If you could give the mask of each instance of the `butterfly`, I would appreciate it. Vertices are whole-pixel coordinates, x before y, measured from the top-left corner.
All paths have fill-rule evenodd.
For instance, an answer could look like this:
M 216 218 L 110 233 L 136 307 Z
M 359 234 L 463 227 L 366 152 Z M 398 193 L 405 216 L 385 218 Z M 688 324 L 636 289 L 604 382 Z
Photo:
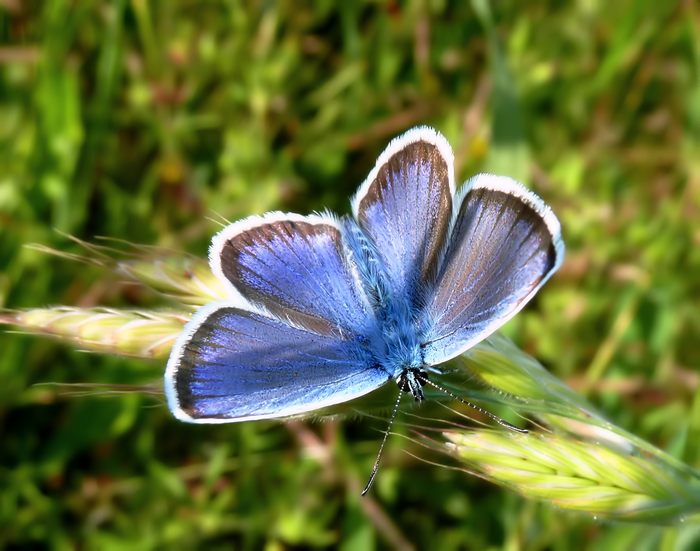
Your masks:
M 452 150 L 445 137 L 430 127 L 417 127 L 394 139 L 378 159 L 372 171 L 351 200 L 352 216 L 338 217 L 328 212 L 306 216 L 276 212 L 245 218 L 226 227 L 213 238 L 209 253 L 210 267 L 230 293 L 228 299 L 201 307 L 193 316 L 174 345 L 165 371 L 165 390 L 169 407 L 176 418 L 192 423 L 222 423 L 288 417 L 353 400 L 395 380 L 401 393 L 409 393 L 417 400 L 423 400 L 423 385 L 432 384 L 428 374 L 440 374 L 439 365 L 469 350 L 515 315 L 562 264 L 564 249 L 559 221 L 545 202 L 511 178 L 486 174 L 475 175 L 456 192 Z

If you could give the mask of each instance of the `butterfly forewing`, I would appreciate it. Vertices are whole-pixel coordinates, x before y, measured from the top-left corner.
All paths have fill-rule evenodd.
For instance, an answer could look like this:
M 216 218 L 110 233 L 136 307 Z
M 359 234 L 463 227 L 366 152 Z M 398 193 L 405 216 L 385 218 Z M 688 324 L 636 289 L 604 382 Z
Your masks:
M 174 348 L 166 373 L 166 392 L 170 408 L 177 417 L 184 421 L 206 423 L 219 423 L 289 416 L 344 402 L 374 390 L 386 382 L 390 376 L 373 363 L 371 355 L 354 335 L 347 339 L 317 333 L 233 304 L 220 303 L 207 306 L 197 313 Z
M 482 174 L 466 184 L 468 191 L 459 205 L 446 251 L 432 296 L 428 299 L 423 315 L 426 331 L 423 347 L 425 363 L 433 365 L 447 360 L 465 351 L 497 329 L 519 311 L 552 274 L 563 260 L 563 249 L 559 224 L 551 211 L 539 198 L 511 179 Z
M 450 146 L 442 136 L 428 128 L 419 128 L 408 132 L 392 142 L 380 157 L 375 167 L 352 201 L 354 214 L 360 227 L 375 245 L 388 282 L 390 295 L 396 300 L 408 300 L 413 307 L 417 304 L 421 288 L 433 278 L 449 225 L 454 188 L 453 169 L 453 157 Z

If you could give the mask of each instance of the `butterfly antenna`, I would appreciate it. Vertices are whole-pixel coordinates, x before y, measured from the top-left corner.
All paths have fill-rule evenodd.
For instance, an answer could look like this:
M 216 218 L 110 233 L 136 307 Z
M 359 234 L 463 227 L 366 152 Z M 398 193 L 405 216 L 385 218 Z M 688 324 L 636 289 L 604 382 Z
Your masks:
M 445 388 L 426 378 L 424 383 L 429 385 L 444 393 L 454 399 L 491 419 L 500 425 L 510 430 L 521 433 L 528 433 L 528 430 L 520 428 L 508 422 L 483 408 L 468 401 L 462 398 Z
M 378 472 L 381 457 L 391 429 L 398 412 L 399 405 L 403 392 L 399 391 L 388 425 L 384 433 L 384 436 L 367 483 L 360 496 L 365 496 L 371 487 Z

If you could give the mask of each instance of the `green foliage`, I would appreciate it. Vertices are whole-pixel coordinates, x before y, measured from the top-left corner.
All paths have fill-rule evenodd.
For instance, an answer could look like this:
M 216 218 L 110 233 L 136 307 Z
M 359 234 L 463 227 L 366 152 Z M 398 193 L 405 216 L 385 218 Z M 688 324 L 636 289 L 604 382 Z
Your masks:
M 564 266 L 528 308 L 507 325 L 504 332 L 621 426 L 691 465 L 700 467 L 700 307 L 700 43 L 697 32 L 700 13 L 692 2 L 423 2 L 244 2 L 51 0 L 41 3 L 4 2 L 0 8 L 0 306 L 15 308 L 60 305 L 121 307 L 137 317 L 165 300 L 122 282 L 126 274 L 147 281 L 175 278 L 178 265 L 114 264 L 110 274 L 23 246 L 34 242 L 72 254 L 85 254 L 80 244 L 65 238 L 57 229 L 91 242 L 97 234 L 204 255 L 220 215 L 230 220 L 275 208 L 304 212 L 327 207 L 347 213 L 347 199 L 390 138 L 419 122 L 437 126 L 454 145 L 460 181 L 482 169 L 519 177 L 547 200 L 562 221 L 569 254 Z M 130 360 L 77 352 L 50 341 L 4 333 L 0 337 L 0 546 L 42 544 L 55 548 L 269 547 L 311 546 L 350 549 L 413 545 L 419 548 L 695 548 L 700 540 L 696 523 L 667 528 L 604 523 L 527 500 L 484 481 L 414 459 L 421 446 L 404 438 L 391 438 L 377 483 L 369 498 L 358 498 L 375 454 L 384 420 L 350 419 L 320 423 L 258 423 L 208 427 L 183 425 L 171 418 L 162 401 L 147 394 L 78 396 L 45 382 L 139 385 L 159 380 L 164 361 Z M 196 290 L 174 287 L 168 291 L 186 301 Z M 430 407 L 409 414 L 446 416 L 444 409 Z M 397 430 L 415 421 L 407 412 Z M 570 390 L 548 387 L 562 397 Z

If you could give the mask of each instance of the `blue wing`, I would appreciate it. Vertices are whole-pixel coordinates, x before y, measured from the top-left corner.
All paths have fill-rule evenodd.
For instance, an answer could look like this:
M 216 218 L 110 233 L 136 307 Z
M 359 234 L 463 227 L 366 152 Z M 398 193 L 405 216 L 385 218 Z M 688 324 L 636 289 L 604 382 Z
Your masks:
M 564 248 L 558 221 L 550 209 L 539 198 L 512 179 L 488 175 L 479 175 L 465 184 L 466 193 L 461 201 L 456 201 L 459 206 L 432 296 L 428 298 L 423 314 L 424 334 L 422 345 L 425 363 L 432 365 L 445 361 L 465 351 L 496 330 L 519 311 L 556 270 L 563 260 Z
M 214 237 L 210 251 L 210 262 L 213 272 L 231 287 L 233 294 L 240 293 L 246 300 L 267 310 L 280 319 L 286 319 L 320 333 L 340 333 L 347 331 L 363 334 L 374 334 L 376 320 L 361 283 L 355 266 L 342 241 L 342 230 L 338 222 L 330 216 L 302 216 L 293 214 L 269 213 L 262 217 L 252 217 L 230 225 Z
M 384 270 L 392 300 L 408 301 L 409 306 L 417 306 L 421 301 L 420 293 L 425 287 L 424 283 L 433 279 L 438 260 L 444 245 L 452 212 L 452 198 L 454 194 L 453 155 L 450 147 L 444 137 L 431 128 L 421 127 L 412 130 L 394 140 L 380 156 L 375 166 L 352 200 L 353 213 L 359 225 L 374 244 Z
M 221 423 L 289 416 L 348 401 L 378 388 L 390 379 L 389 374 L 377 366 L 362 339 L 354 336 L 344 339 L 331 335 L 322 335 L 239 306 L 234 302 L 211 304 L 201 309 L 189 323 L 173 349 L 165 374 L 165 386 L 169 407 L 178 420 L 199 423 Z

